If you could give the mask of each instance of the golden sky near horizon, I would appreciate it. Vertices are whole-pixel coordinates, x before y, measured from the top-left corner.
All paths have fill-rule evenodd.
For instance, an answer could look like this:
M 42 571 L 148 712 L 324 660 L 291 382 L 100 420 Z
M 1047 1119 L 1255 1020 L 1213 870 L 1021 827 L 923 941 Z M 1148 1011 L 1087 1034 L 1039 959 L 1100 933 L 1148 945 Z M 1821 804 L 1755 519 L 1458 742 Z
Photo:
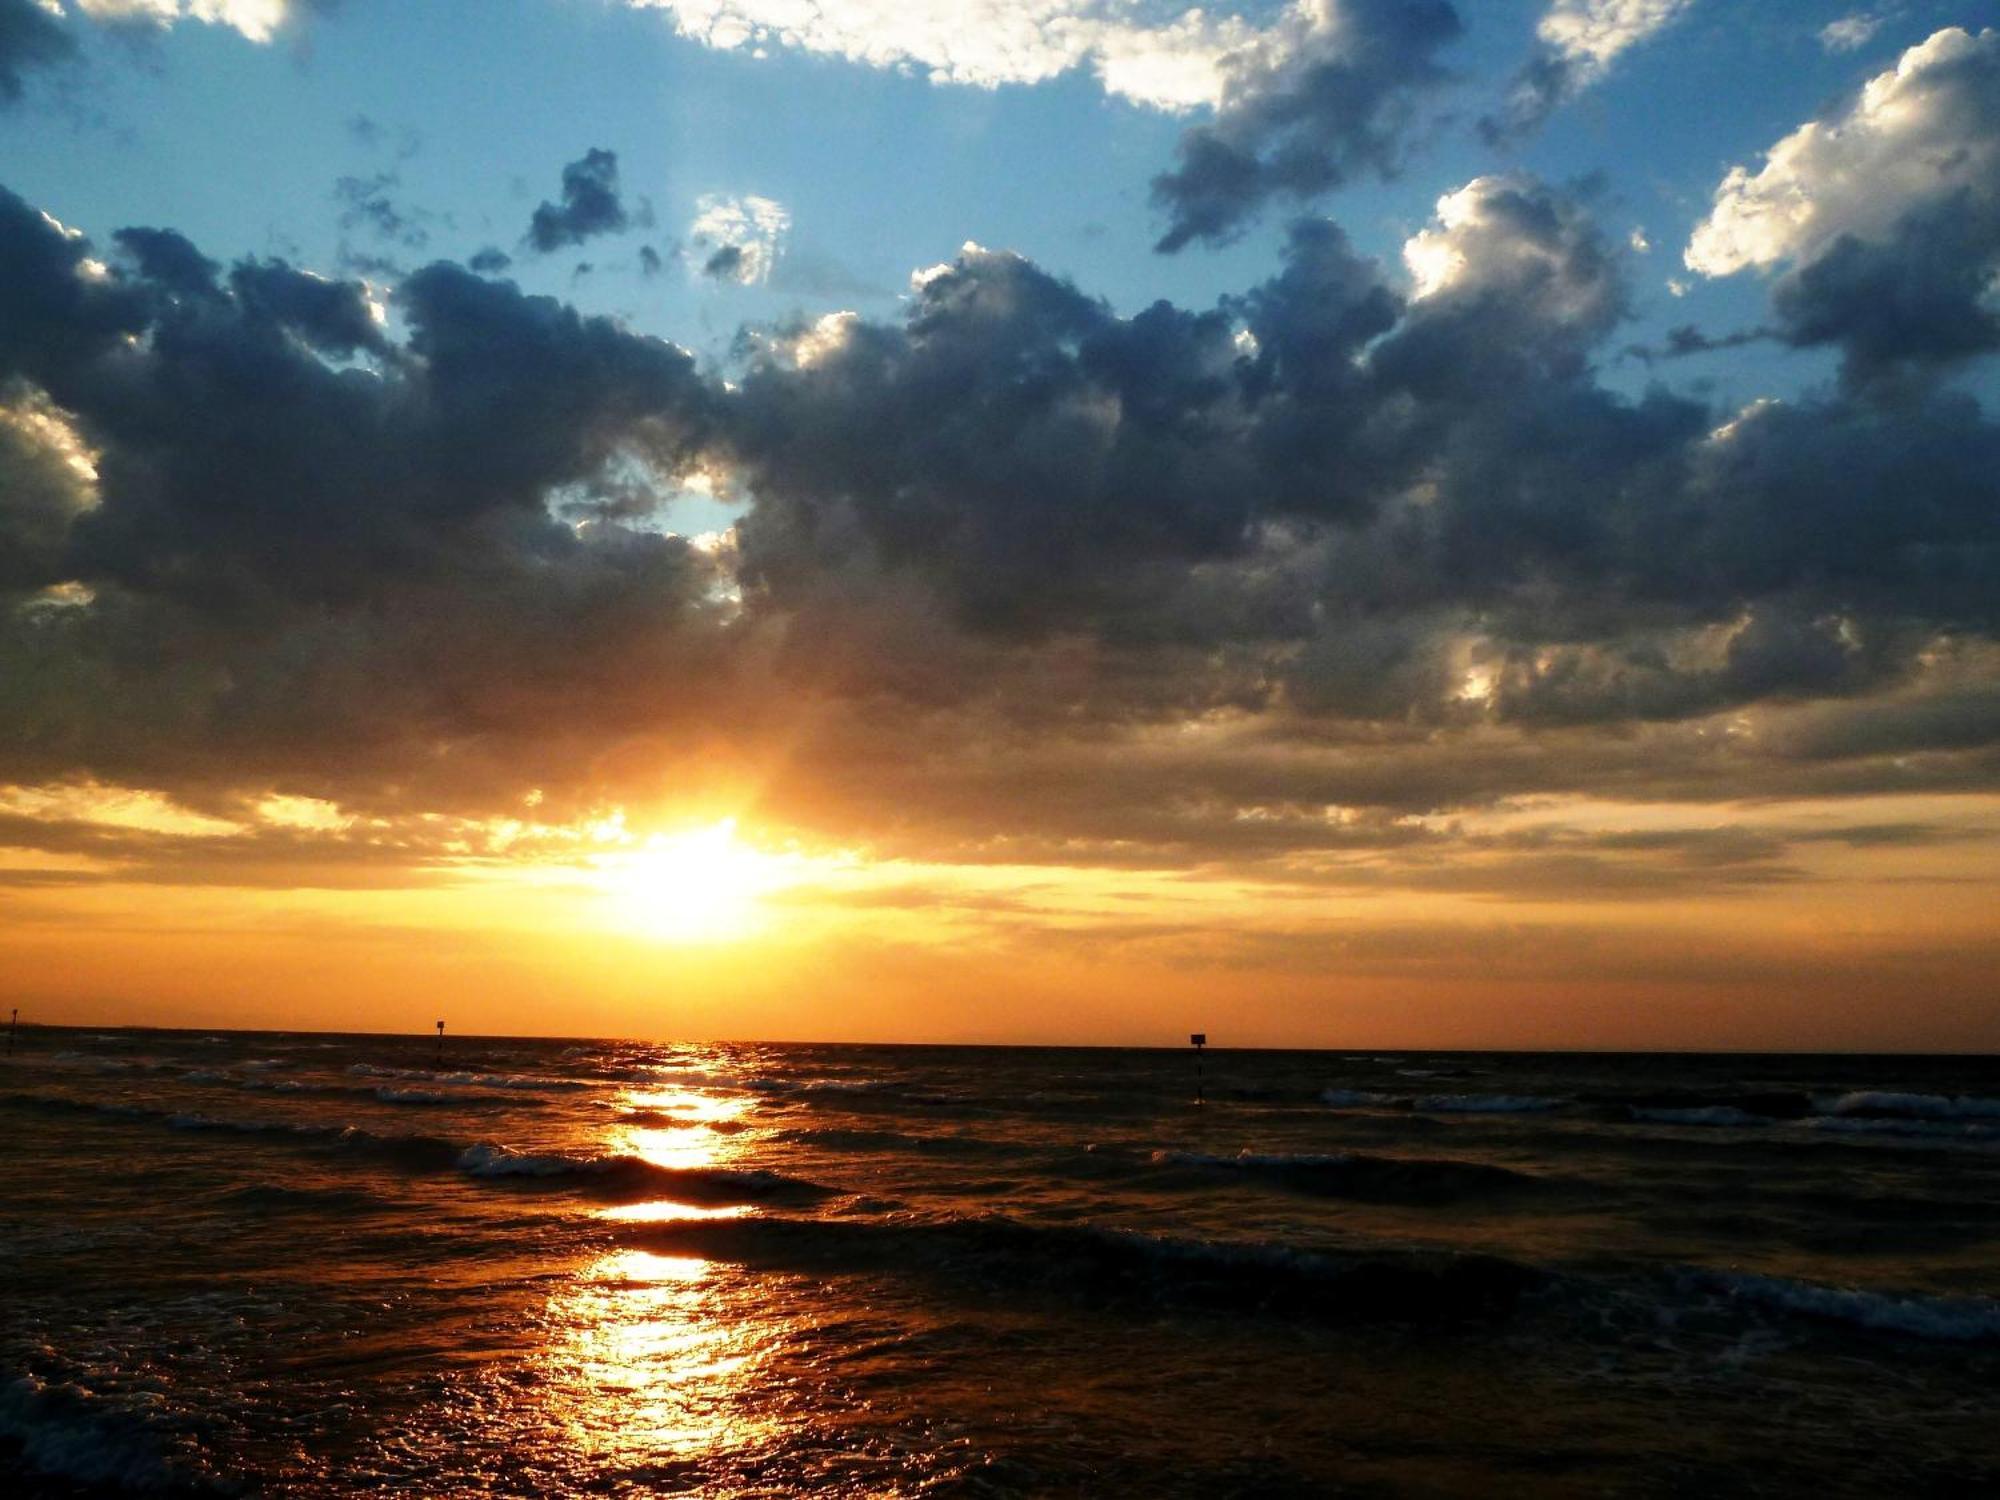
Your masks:
M 410 831 L 304 798 L 264 798 L 239 822 L 126 788 L 0 788 L 0 817 L 94 834 L 69 853 L 0 849 L 9 991 L 31 1022 L 423 1032 L 439 1016 L 457 1033 L 723 1038 L 1164 1044 L 1203 1028 L 1221 1045 L 1985 1050 L 2000 1047 L 1991 887 L 2000 870 L 2000 797 L 1936 796 L 1687 807 L 1550 798 L 1439 820 L 1417 853 L 1368 847 L 1325 861 L 1222 859 L 1199 866 L 918 858 L 806 841 L 732 816 L 680 822 L 612 808 L 584 822 L 433 820 L 421 854 Z M 259 840 L 283 849 L 246 861 Z

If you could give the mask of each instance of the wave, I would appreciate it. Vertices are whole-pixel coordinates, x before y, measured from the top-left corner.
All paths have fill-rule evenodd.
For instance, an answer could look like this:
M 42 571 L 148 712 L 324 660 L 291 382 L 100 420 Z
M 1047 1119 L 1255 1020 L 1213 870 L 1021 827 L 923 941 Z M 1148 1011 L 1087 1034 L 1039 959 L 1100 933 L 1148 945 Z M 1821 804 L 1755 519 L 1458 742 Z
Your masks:
M 1382 1203 L 1432 1205 L 1542 1186 L 1544 1180 L 1505 1168 L 1463 1160 L 1379 1157 L 1356 1154 L 1258 1153 L 1245 1150 L 1231 1157 L 1177 1150 L 1155 1151 L 1150 1159 L 1155 1166 L 1193 1168 L 1208 1173 L 1236 1174 L 1296 1192 Z
M 2000 1140 L 2000 1125 L 1946 1119 L 1827 1115 L 1796 1122 L 1803 1128 L 1822 1133 L 1868 1137 L 1885 1136 L 1912 1141 L 1920 1139 L 1982 1142 Z
M 1629 1111 L 1632 1119 L 1643 1122 L 1674 1125 L 1742 1128 L 1767 1126 L 1773 1123 L 1772 1117 L 1730 1106 L 1714 1105 L 1710 1106 L 1678 1108 L 1654 1108 L 1634 1107 Z
M 1279 1244 L 1193 1240 L 1087 1226 L 1034 1224 L 1002 1216 L 924 1221 L 862 1221 L 766 1217 L 636 1226 L 630 1233 L 637 1242 L 750 1265 L 813 1271 L 868 1270 L 939 1276 L 956 1288 L 979 1283 L 1026 1286 L 1080 1296 L 1094 1304 L 1166 1302 L 1334 1322 L 1458 1323 L 1502 1317 L 1547 1277 L 1532 1267 L 1496 1256 L 1438 1251 L 1397 1250 L 1351 1255 L 1307 1251 Z
M 832 1151 L 882 1152 L 906 1151 L 923 1154 L 979 1156 L 1018 1156 L 1026 1149 L 1019 1145 L 967 1136 L 911 1134 L 899 1131 L 837 1128 L 811 1129 L 802 1128 L 772 1132 L 770 1140 Z
M 588 1090 L 598 1085 L 589 1080 L 555 1078 L 539 1075 L 499 1073 L 441 1072 L 417 1068 L 387 1067 L 356 1062 L 346 1069 L 350 1076 L 404 1080 L 433 1087 L 494 1089 L 531 1092 L 572 1092 Z
M 896 1080 L 852 1080 L 825 1078 L 797 1080 L 764 1076 L 745 1079 L 741 1087 L 755 1092 L 782 1094 L 805 1094 L 864 1095 L 893 1091 L 903 1086 Z
M 1414 1099 L 1414 1108 L 1432 1113 L 1504 1113 L 1541 1112 L 1560 1108 L 1568 1101 L 1558 1098 L 1522 1095 L 1433 1094 Z
M 1957 1119 L 2000 1119 L 2000 1099 L 1971 1096 L 1951 1096 L 1883 1091 L 1857 1091 L 1841 1095 L 1824 1106 L 1820 1112 L 1830 1116 L 1952 1120 Z
M 2000 1301 L 1976 1297 L 1941 1297 L 1892 1294 L 1829 1286 L 1754 1273 L 1693 1271 L 1680 1278 L 1687 1288 L 1718 1293 L 1736 1302 L 1878 1332 L 1898 1333 L 1936 1341 L 2000 1343 Z
M 163 1450 L 162 1436 L 141 1412 L 91 1392 L 73 1383 L 53 1383 L 25 1374 L 0 1387 L 0 1437 L 18 1450 L 20 1462 L 34 1475 L 69 1486 L 85 1486 L 94 1491 L 189 1494 L 214 1492 L 170 1461 Z
M 461 1085 L 447 1078 L 447 1088 L 423 1087 L 416 1083 L 357 1084 L 294 1079 L 237 1078 L 227 1073 L 202 1068 L 181 1074 L 181 1083 L 238 1087 L 245 1092 L 363 1098 L 394 1104 L 505 1105 L 514 1109 L 544 1108 L 544 1100 L 515 1091 L 480 1091 L 469 1084 Z M 412 1071 L 411 1079 L 422 1076 Z
M 1333 1108 L 1352 1108 L 1391 1105 L 1397 1102 L 1393 1096 L 1377 1092 L 1350 1089 L 1328 1088 L 1320 1092 L 1319 1099 L 1321 1103 Z
M 395 1211 L 400 1205 L 393 1200 L 357 1188 L 277 1183 L 254 1183 L 230 1190 L 220 1196 L 218 1201 L 237 1207 L 304 1215 L 313 1214 L 350 1215 L 358 1211 L 378 1212 Z
M 580 1156 L 561 1153 L 521 1153 L 488 1142 L 468 1146 L 455 1158 L 458 1169 L 477 1179 L 514 1179 L 555 1183 L 619 1197 L 657 1195 L 693 1202 L 745 1203 L 776 1199 L 807 1199 L 827 1196 L 831 1190 L 815 1183 L 769 1171 L 752 1169 L 666 1167 L 631 1155 Z

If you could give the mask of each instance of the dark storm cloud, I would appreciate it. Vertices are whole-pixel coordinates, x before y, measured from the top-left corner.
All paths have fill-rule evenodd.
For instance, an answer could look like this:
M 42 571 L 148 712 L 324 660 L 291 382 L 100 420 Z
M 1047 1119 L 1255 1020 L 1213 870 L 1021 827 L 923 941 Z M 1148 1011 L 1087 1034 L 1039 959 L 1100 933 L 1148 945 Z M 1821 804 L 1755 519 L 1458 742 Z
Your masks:
M 703 262 L 702 273 L 712 279 L 739 280 L 746 255 L 743 246 L 731 244 L 718 248 Z
M 1481 117 L 1476 128 L 1487 145 L 1499 147 L 1515 144 L 1536 132 L 1555 111 L 1577 93 L 1579 85 L 1575 60 L 1544 49 L 1522 67 L 1510 84 L 1505 102 L 1500 111 Z
M 527 240 L 534 249 L 544 254 L 580 244 L 593 237 L 626 229 L 633 222 L 620 197 L 616 152 L 593 147 L 580 159 L 562 168 L 561 202 L 543 201 L 532 214 Z
M 1781 335 L 1795 345 L 1833 344 L 1845 353 L 1844 375 L 1851 384 L 1866 385 L 1901 367 L 1943 364 L 2000 348 L 2000 318 L 1991 288 L 2000 269 L 2000 193 L 1980 201 L 1968 189 L 1902 216 L 1886 241 L 1870 242 L 1845 234 L 1820 254 L 1777 282 L 1771 299 Z M 1996 126 L 2000 126 L 2000 96 L 1995 99 Z
M 1620 352 L 1623 356 L 1637 359 L 1650 368 L 1657 362 L 1676 360 L 1702 354 L 1725 351 L 1770 339 L 1776 336 L 1773 330 L 1762 328 L 1741 330 L 1718 336 L 1706 334 L 1692 323 L 1672 327 L 1663 342 L 1657 345 L 1629 344 Z
M 1281 21 L 1270 36 L 1226 59 L 1223 95 L 1213 122 L 1191 128 L 1180 141 L 1177 167 L 1153 179 L 1152 198 L 1168 214 L 1168 227 L 1155 248 L 1172 253 L 1197 240 L 1220 244 L 1236 237 L 1265 203 L 1278 196 L 1300 201 L 1327 192 L 1361 173 L 1392 174 L 1400 163 L 1420 95 L 1447 79 L 1434 55 L 1463 30 L 1458 14 L 1446 0 L 1311 0 Z
M 335 182 L 334 197 L 341 206 L 339 225 L 344 230 L 364 229 L 379 239 L 409 249 L 420 248 L 428 242 L 427 213 L 398 203 L 393 195 L 402 187 L 398 173 L 384 172 L 365 177 L 345 176 Z
M 213 292 L 220 266 L 200 253 L 186 238 L 172 230 L 134 227 L 117 231 L 112 238 L 120 250 L 132 260 L 140 276 L 170 294 L 197 297 Z
M 1739 167 L 1718 187 L 1714 212 L 1689 243 L 1688 264 L 1707 274 L 1729 274 L 1749 266 L 1784 266 L 1771 291 L 1776 335 L 1795 346 L 1827 346 L 1841 351 L 1843 379 L 1851 389 L 1893 396 L 1901 388 L 2000 347 L 2000 309 L 1994 294 L 2000 254 L 2000 32 L 1945 28 L 1904 53 L 1894 68 L 1877 75 L 1855 99 L 1844 101 L 1778 143 L 1756 175 Z
M 75 43 L 63 25 L 34 0 L 0 0 L 0 104 L 18 100 L 23 90 L 23 75 L 73 58 L 76 52 Z
M 1665 393 L 1624 396 L 1596 378 L 1628 309 L 1622 254 L 1572 194 L 1511 176 L 1468 183 L 1411 248 L 1418 283 L 1403 290 L 1325 221 L 1295 224 L 1272 277 L 1205 310 L 1158 303 L 1127 315 L 1017 255 L 974 249 L 920 277 L 899 318 L 836 317 L 747 333 L 725 381 L 675 347 L 445 262 L 414 272 L 398 290 L 399 342 L 362 286 L 264 259 L 220 269 L 170 229 L 124 231 L 111 261 L 16 198 L 0 198 L 0 699 L 0 780 L 99 775 L 226 807 L 235 787 L 297 786 L 361 806 L 491 809 L 545 785 L 551 813 L 706 760 L 755 766 L 767 816 L 919 856 L 1250 865 L 1402 857 L 1411 868 L 1351 879 L 1533 894 L 1586 889 L 1612 861 L 1651 860 L 1620 891 L 1691 889 L 1703 869 L 1790 879 L 1781 851 L 1760 846 L 1474 845 L 1406 820 L 1502 799 L 1579 792 L 1636 799 L 1843 795 L 2000 787 L 2000 721 L 1990 710 L 2000 595 L 2000 428 L 1965 394 L 1847 390 L 1727 412 Z M 652 528 L 693 473 L 745 506 L 732 539 L 698 547 Z M 1430 848 L 1480 854 L 1484 886 L 1417 867 Z
M 0 377 L 35 393 L 97 453 L 91 493 L 77 503 L 9 479 L 0 552 L 10 586 L 26 590 L 78 579 L 95 600 L 12 607 L 4 634 L 5 760 L 46 774 L 242 774 L 246 765 L 310 761 L 335 744 L 396 761 L 433 736 L 588 733 L 590 725 L 673 716 L 650 701 L 649 681 L 717 680 L 692 664 L 706 651 L 708 566 L 677 538 L 553 519 L 547 496 L 591 487 L 620 462 L 672 473 L 699 444 L 714 398 L 683 351 L 444 264 L 416 272 L 399 293 L 410 342 L 391 347 L 361 289 L 273 262 L 240 262 L 221 284 L 203 280 L 202 259 L 176 236 L 126 236 L 131 269 L 97 267 L 87 245 L 9 196 L 0 201 Z M 63 471 L 24 437 L 54 429 L 15 422 L 0 457 L 9 472 L 33 460 L 43 481 Z M 67 515 L 66 537 L 53 547 L 50 526 Z
M 925 577 L 960 626 L 1030 632 L 1087 624 L 1112 640 L 1188 639 L 1190 629 L 1309 638 L 1287 669 L 1293 689 L 1320 712 L 1390 713 L 1446 691 L 1451 636 L 1480 633 L 1494 642 L 1498 714 L 1539 722 L 1687 716 L 1769 696 L 1856 693 L 1902 669 L 1928 627 L 1990 629 L 2000 576 L 1992 502 L 1995 429 L 1968 399 L 1938 395 L 1889 416 L 1844 397 L 1720 414 L 1680 397 L 1620 398 L 1595 383 L 1592 362 L 1628 306 L 1619 256 L 1577 203 L 1537 183 L 1484 178 L 1462 191 L 1424 245 L 1444 270 L 1407 306 L 1329 225 L 1300 225 L 1279 276 L 1210 314 L 1158 305 L 1127 320 L 1017 257 L 973 251 L 923 284 L 904 327 L 849 322 L 776 344 L 754 362 L 730 417 L 732 456 L 759 502 L 743 527 L 745 575 L 795 605 L 842 577 Z M 1263 541 L 1289 525 L 1293 566 L 1273 568 Z M 1690 660 L 1689 631 L 1725 629 L 1706 660 Z M 1319 561 L 1297 538 L 1324 535 Z

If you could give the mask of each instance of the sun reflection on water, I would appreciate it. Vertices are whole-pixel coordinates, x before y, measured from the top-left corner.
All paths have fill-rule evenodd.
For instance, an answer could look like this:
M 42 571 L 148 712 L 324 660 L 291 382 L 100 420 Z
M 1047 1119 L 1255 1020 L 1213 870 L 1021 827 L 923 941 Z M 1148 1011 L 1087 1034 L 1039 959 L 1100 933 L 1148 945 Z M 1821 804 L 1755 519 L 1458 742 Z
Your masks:
M 669 1223 L 731 1219 L 743 1217 L 755 1211 L 748 1205 L 725 1205 L 708 1207 L 669 1201 L 652 1201 L 638 1203 L 614 1205 L 598 1210 L 598 1217 L 607 1220 L 644 1223 Z
M 740 1119 L 750 1107 L 750 1101 L 739 1096 L 682 1087 L 628 1090 L 620 1101 L 629 1118 L 616 1127 L 608 1144 L 613 1151 L 637 1157 L 656 1166 L 674 1170 L 697 1170 L 724 1165 L 743 1151 L 734 1138 L 741 1129 Z
M 546 1355 L 545 1386 L 554 1397 L 551 1414 L 564 1430 L 575 1453 L 587 1463 L 650 1464 L 699 1461 L 759 1440 L 771 1426 L 748 1397 L 763 1349 L 749 1322 L 731 1315 L 717 1285 L 726 1273 L 700 1257 L 622 1248 L 586 1265 L 548 1309 L 557 1332 Z
M 696 1465 L 759 1444 L 775 1431 L 770 1416 L 759 1414 L 758 1369 L 768 1357 L 779 1325 L 749 1299 L 735 1267 L 690 1254 L 619 1247 L 581 1266 L 546 1307 L 551 1336 L 544 1353 L 541 1386 L 549 1398 L 548 1411 L 578 1461 L 599 1468 Z M 674 1171 L 702 1171 L 732 1166 L 747 1150 L 747 1136 L 734 1127 L 752 1101 L 720 1091 L 672 1086 L 631 1089 L 617 1101 L 627 1116 L 607 1130 L 603 1148 Z M 749 1205 L 682 1203 L 665 1187 L 653 1201 L 599 1207 L 594 1217 L 609 1224 L 658 1225 L 739 1218 L 756 1212 Z

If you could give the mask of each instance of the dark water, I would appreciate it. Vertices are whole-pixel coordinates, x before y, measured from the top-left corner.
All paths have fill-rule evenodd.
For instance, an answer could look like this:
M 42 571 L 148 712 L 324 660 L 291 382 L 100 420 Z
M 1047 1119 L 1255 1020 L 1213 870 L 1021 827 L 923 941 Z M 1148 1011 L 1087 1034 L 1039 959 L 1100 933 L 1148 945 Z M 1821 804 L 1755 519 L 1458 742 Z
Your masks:
M 1191 1106 L 1192 1059 L 1169 1052 L 782 1046 L 687 1047 L 452 1039 L 440 1070 L 427 1038 L 33 1031 L 0 1067 L 0 1492 L 23 1493 L 926 1495 L 1975 1494 L 2000 1492 L 2000 1068 L 1985 1059 L 1209 1053 L 1206 1108 Z

